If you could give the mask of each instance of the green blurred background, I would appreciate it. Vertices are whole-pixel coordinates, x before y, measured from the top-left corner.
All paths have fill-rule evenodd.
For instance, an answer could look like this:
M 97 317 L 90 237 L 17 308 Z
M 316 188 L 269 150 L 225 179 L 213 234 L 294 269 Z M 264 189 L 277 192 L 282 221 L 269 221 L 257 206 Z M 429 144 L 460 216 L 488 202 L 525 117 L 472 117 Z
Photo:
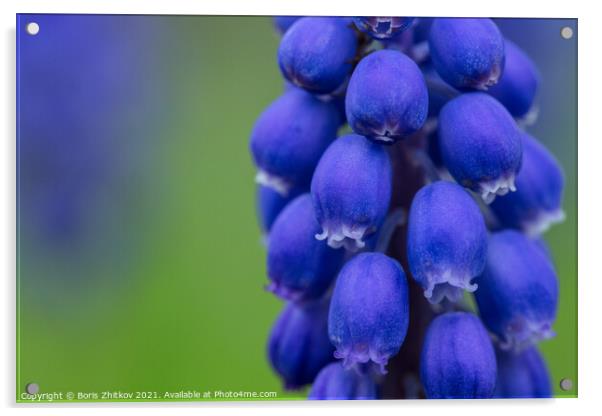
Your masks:
M 263 245 L 255 214 L 254 168 L 248 153 L 248 136 L 256 117 L 284 88 L 276 62 L 278 36 L 269 17 L 149 16 L 145 17 L 107 16 L 98 27 L 101 33 L 110 28 L 116 42 L 132 39 L 121 55 L 105 50 L 101 65 L 123 67 L 102 91 L 109 91 L 105 109 L 96 113 L 105 128 L 99 159 L 69 168 L 70 177 L 84 174 L 94 161 L 101 166 L 93 187 L 84 184 L 77 200 L 78 222 L 58 237 L 39 225 L 57 218 L 40 217 L 38 207 L 54 200 L 39 189 L 61 190 L 60 176 L 43 171 L 62 168 L 40 162 L 54 153 L 42 153 L 25 124 L 37 118 L 21 117 L 19 124 L 19 213 L 17 393 L 19 401 L 27 383 L 39 383 L 40 392 L 165 391 L 276 391 L 280 399 L 304 398 L 304 392 L 285 392 L 267 362 L 265 348 L 269 330 L 282 305 L 262 288 L 266 282 Z M 537 62 L 544 78 L 539 123 L 530 130 L 554 152 L 565 168 L 567 183 L 565 206 L 567 220 L 546 234 L 561 278 L 557 337 L 542 344 L 558 395 L 575 396 L 577 380 L 576 113 L 576 39 L 563 40 L 559 29 L 567 24 L 576 30 L 576 20 L 499 20 L 504 33 L 526 49 Z M 32 60 L 41 54 L 32 49 L 27 56 L 28 42 L 41 41 L 54 24 L 70 25 L 82 16 L 18 16 L 19 109 L 25 113 L 33 106 L 22 91 L 37 77 L 51 81 L 48 68 L 32 66 Z M 71 144 L 90 132 L 81 127 L 57 152 L 70 163 L 78 154 Z M 38 39 L 25 37 L 22 26 L 33 19 L 43 22 Z M 571 377 L 575 390 L 561 393 L 557 381 Z M 66 123 L 77 115 L 77 108 L 61 115 Z M 89 44 L 78 53 L 99 54 Z

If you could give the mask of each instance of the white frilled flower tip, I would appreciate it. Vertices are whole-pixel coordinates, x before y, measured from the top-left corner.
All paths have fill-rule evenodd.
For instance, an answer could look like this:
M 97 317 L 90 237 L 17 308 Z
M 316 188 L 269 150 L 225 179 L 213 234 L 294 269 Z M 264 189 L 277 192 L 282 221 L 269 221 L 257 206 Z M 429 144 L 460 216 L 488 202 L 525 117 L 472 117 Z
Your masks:
M 473 277 L 468 274 L 456 274 L 448 269 L 442 273 L 429 275 L 427 278 L 427 286 L 424 292 L 425 298 L 432 304 L 438 304 L 445 298 L 454 303 L 459 301 L 463 296 L 464 290 L 471 293 L 477 290 L 478 286 L 476 283 L 471 283 Z
M 552 338 L 556 335 L 552 328 L 552 324 L 548 321 L 540 322 L 535 322 L 524 319 L 508 325 L 504 333 L 504 339 L 500 339 L 499 346 L 502 350 L 509 350 L 519 352 L 530 346 L 534 345 L 541 341 Z
M 487 91 L 491 87 L 495 85 L 499 80 L 502 74 L 502 69 L 500 65 L 495 65 L 492 69 L 491 73 L 487 76 L 478 82 L 474 87 L 476 89 L 480 91 Z
M 565 217 L 565 212 L 561 209 L 551 211 L 543 211 L 539 213 L 536 217 L 522 224 L 522 229 L 528 236 L 533 238 L 541 235 L 544 233 L 553 225 L 564 221 Z
M 365 247 L 365 242 L 363 240 L 368 231 L 368 227 L 353 228 L 352 229 L 345 225 L 341 225 L 331 229 L 324 227 L 322 233 L 314 235 L 316 239 L 321 241 L 325 240 L 329 246 L 335 249 L 343 247 L 348 251 L 355 252 L 360 250 Z
M 397 137 L 399 134 L 395 132 L 399 132 L 399 123 L 387 123 L 380 129 L 373 129 L 375 134 L 371 137 L 375 140 L 381 142 L 385 144 L 390 144 L 395 141 L 393 137 Z
M 536 123 L 538 119 L 540 112 L 540 107 L 537 105 L 533 105 L 526 114 L 519 119 L 517 119 L 517 123 L 521 128 L 525 129 L 530 126 Z
M 341 350 L 337 349 L 334 353 L 334 357 L 342 360 L 342 364 L 345 369 L 357 368 L 356 364 L 374 363 L 378 369 L 379 373 L 383 375 L 387 374 L 386 366 L 390 356 L 381 353 L 374 348 L 372 348 L 368 345 L 359 345 Z
M 282 178 L 278 176 L 273 175 L 263 170 L 259 170 L 255 177 L 255 182 L 260 185 L 270 188 L 274 190 L 284 197 L 288 196 L 288 194 L 291 188 L 291 184 Z
M 389 144 L 394 142 L 394 140 L 388 136 L 384 135 L 385 136 L 374 136 L 373 139 L 377 141 L 382 142 L 386 144 Z
M 479 192 L 483 201 L 487 204 L 491 204 L 495 200 L 496 196 L 501 196 L 505 195 L 509 192 L 513 192 L 516 191 L 515 182 L 515 176 L 516 175 L 512 174 L 506 177 L 502 177 L 495 180 L 484 182 L 479 182 Z

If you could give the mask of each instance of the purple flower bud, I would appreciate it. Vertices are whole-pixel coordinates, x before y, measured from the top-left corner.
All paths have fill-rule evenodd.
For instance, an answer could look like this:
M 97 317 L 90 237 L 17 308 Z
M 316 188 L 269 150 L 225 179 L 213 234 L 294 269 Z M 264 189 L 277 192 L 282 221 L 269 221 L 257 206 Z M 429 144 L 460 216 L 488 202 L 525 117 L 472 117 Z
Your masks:
M 562 209 L 562 200 L 564 184 L 564 176 L 561 167 L 554 157 L 542 144 L 526 133 L 522 133 L 523 160 L 521 169 L 516 178 L 517 191 L 502 198 L 497 198 L 491 206 L 497 217 L 503 226 L 518 229 L 533 237 L 540 235 L 548 229 L 551 225 L 564 219 L 564 213 Z
M 516 191 L 514 181 L 521 164 L 522 152 L 520 131 L 512 117 L 498 101 L 485 93 L 470 93 L 461 95 L 447 103 L 440 112 L 439 123 L 439 142 L 442 156 L 448 170 L 458 183 L 479 193 L 486 203 L 491 203 L 497 195 L 504 195 L 510 191 Z
M 363 58 L 354 71 L 348 86 L 346 100 L 346 114 L 350 125 L 355 132 L 381 142 L 390 143 L 407 136 L 420 129 L 426 120 L 428 109 L 428 92 L 423 76 L 418 67 L 412 60 L 402 53 L 394 50 L 382 50 L 372 53 Z
M 282 378 L 287 389 L 296 389 L 312 382 L 321 369 L 333 360 L 333 348 L 328 339 L 327 324 L 328 302 L 322 301 L 301 306 L 290 303 L 284 308 L 274 325 L 269 339 L 268 348 L 269 359 L 274 369 Z
M 504 71 L 498 83 L 490 88 L 488 92 L 490 94 L 500 101 L 514 117 L 524 117 L 532 108 L 538 87 L 540 75 L 535 65 L 527 55 L 516 45 L 509 40 L 505 40 L 505 62 Z
M 504 39 L 498 28 L 491 19 L 479 18 L 435 18 L 432 24 L 429 39 L 429 45 L 432 61 L 437 71 L 445 81 L 457 88 L 468 88 L 484 90 L 496 83 L 501 76 L 504 66 Z
M 329 17 L 305 17 L 300 19 L 286 32 L 281 41 L 278 52 L 278 61 L 282 73 L 292 83 L 313 93 L 320 94 L 328 94 L 333 92 L 343 85 L 352 71 L 352 64 L 357 48 L 357 38 L 349 22 L 345 18 Z
M 517 231 L 507 230 L 492 235 L 489 240 L 488 256 L 484 274 L 477 279 L 480 288 L 474 293 L 481 317 L 487 328 L 500 339 L 502 348 L 507 349 L 511 348 L 518 349 L 540 340 L 553 337 L 552 325 L 555 319 L 558 300 L 558 282 L 552 263 L 538 244 Z
M 311 192 L 318 221 L 323 229 L 315 235 L 318 240 L 327 240 L 329 246 L 336 248 L 343 246 L 352 250 L 364 247 L 364 238 L 374 233 L 383 221 L 389 206 L 391 195 L 392 170 L 390 160 L 385 148 L 367 140 L 362 136 L 351 134 L 335 140 L 324 153 L 315 171 L 311 185 Z
M 354 17 L 353 21 L 356 27 L 361 31 L 376 39 L 389 39 L 395 37 L 411 26 L 414 20 L 414 17 Z
M 260 185 L 257 185 L 256 199 L 258 218 L 262 232 L 268 233 L 277 217 L 284 207 L 301 193 L 300 190 L 296 189 L 291 190 L 286 197 L 275 191 L 274 189 Z
M 548 398 L 552 397 L 552 391 L 550 377 L 545 362 L 536 347 L 532 347 L 518 353 L 496 349 L 498 372 L 495 394 L 495 398 Z
M 318 375 L 310 391 L 308 398 L 312 400 L 368 400 L 377 399 L 377 387 L 371 377 L 367 373 L 359 371 L 357 368 L 345 369 L 340 362 L 335 362 L 330 364 L 322 369 Z
M 298 20 L 304 16 L 274 16 L 273 18 L 274 24 L 277 30 L 282 34 L 284 34 L 290 27 L 294 23 Z
M 320 231 L 320 227 L 316 220 L 310 194 L 303 194 L 288 204 L 277 218 L 271 229 L 268 247 L 267 262 L 267 272 L 271 282 L 267 288 L 280 297 L 288 300 L 300 302 L 321 297 L 328 288 L 335 277 L 342 261 L 344 252 L 334 249 L 315 239 L 315 234 Z
M 407 245 L 410 269 L 414 278 L 423 288 L 425 297 L 432 303 L 438 303 L 446 297 L 455 302 L 461 299 L 464 290 L 474 292 L 478 287 L 470 281 L 481 274 L 485 266 L 487 251 L 487 233 L 484 219 L 477 204 L 464 189 L 452 182 L 438 181 L 424 187 L 416 194 L 412 202 L 409 218 Z
M 256 180 L 261 184 L 272 188 L 285 196 L 293 186 L 307 187 L 310 183 L 313 172 L 322 154 L 335 137 L 340 121 L 338 110 L 333 104 L 320 101 L 302 90 L 293 89 L 286 92 L 269 106 L 261 115 L 255 125 L 251 136 L 250 147 L 255 163 L 259 170 Z
M 371 361 L 379 365 L 381 372 L 385 373 L 385 367 L 389 359 L 398 352 L 405 338 L 408 326 L 409 318 L 408 288 L 405 273 L 397 261 L 380 253 L 362 253 L 350 260 L 339 273 L 331 302 L 328 327 L 330 339 L 336 348 L 335 357 L 342 359 L 346 368 L 357 363 L 367 363 Z
M 493 396 L 496 380 L 496 360 L 493 346 L 487 332 L 478 318 L 473 314 L 462 312 L 454 312 L 441 315 L 434 319 L 428 328 L 421 353 L 421 379 L 428 399 L 456 399 L 489 398 Z

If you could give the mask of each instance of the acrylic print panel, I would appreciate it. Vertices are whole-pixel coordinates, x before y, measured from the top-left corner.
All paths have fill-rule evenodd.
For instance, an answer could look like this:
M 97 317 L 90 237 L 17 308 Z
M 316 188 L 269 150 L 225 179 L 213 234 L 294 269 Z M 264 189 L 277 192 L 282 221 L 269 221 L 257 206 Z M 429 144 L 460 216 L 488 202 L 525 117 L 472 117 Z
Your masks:
M 577 396 L 576 103 L 577 20 L 565 19 L 321 18 L 206 16 L 24 15 L 17 16 L 18 202 L 18 293 L 17 398 L 18 402 L 149 401 L 561 397 Z

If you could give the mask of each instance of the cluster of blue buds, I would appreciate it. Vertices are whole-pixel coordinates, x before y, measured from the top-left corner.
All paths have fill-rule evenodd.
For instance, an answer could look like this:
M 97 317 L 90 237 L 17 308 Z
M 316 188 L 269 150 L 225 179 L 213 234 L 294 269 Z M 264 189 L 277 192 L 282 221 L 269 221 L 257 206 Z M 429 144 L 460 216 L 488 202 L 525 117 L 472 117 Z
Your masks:
M 251 133 L 250 148 L 257 170 L 257 211 L 267 250 L 267 289 L 287 302 L 269 337 L 268 357 L 285 388 L 298 389 L 311 384 L 309 399 L 551 397 L 551 380 L 536 344 L 554 335 L 559 283 L 549 251 L 542 249 L 542 233 L 563 218 L 562 204 L 564 181 L 562 168 L 550 152 L 524 129 L 535 120 L 540 74 L 528 55 L 506 38 L 490 18 L 314 17 L 276 16 L 274 24 L 281 36 L 277 63 L 286 82 L 285 92 L 260 115 Z M 471 311 L 464 299 L 474 297 L 478 309 Z

